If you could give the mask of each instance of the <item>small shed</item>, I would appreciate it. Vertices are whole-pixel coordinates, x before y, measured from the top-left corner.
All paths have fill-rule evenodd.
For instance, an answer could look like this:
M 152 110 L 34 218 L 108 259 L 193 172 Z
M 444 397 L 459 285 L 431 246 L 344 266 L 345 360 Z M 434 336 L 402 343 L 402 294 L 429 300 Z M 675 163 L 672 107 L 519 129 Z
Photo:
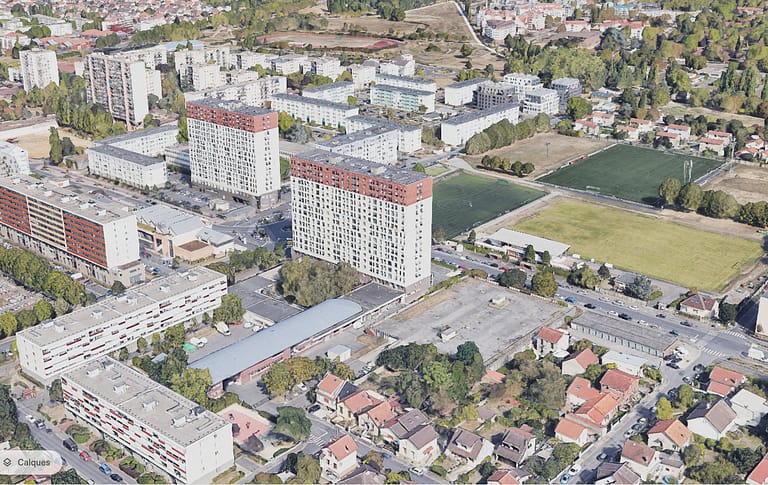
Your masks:
M 337 345 L 327 351 L 326 356 L 331 360 L 335 360 L 337 357 L 341 363 L 351 358 L 351 350 L 349 347 L 342 345 Z

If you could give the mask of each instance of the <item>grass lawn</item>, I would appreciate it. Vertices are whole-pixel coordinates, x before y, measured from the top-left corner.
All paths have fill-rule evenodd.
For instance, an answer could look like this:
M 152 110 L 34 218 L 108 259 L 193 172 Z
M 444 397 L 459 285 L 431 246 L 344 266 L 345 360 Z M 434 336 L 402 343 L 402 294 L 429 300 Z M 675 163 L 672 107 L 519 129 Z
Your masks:
M 616 267 L 707 291 L 719 291 L 742 270 L 764 254 L 760 244 L 756 242 L 699 230 L 645 216 L 633 214 L 620 210 L 578 202 L 561 202 L 542 211 L 513 228 L 520 231 L 570 244 L 572 253 L 580 254 L 582 258 L 613 263 Z
M 501 179 L 485 177 L 460 172 L 438 181 L 433 188 L 433 230 L 442 227 L 449 239 L 461 233 L 526 204 L 544 195 L 544 192 L 516 185 Z
M 693 160 L 692 178 L 697 179 L 724 162 L 686 155 L 667 153 L 661 151 L 624 145 L 615 145 L 599 154 L 559 170 L 538 180 L 556 185 L 583 190 L 591 190 L 604 195 L 610 195 L 623 199 L 653 205 L 658 201 L 658 187 L 667 178 L 671 176 L 683 179 L 683 161 Z
M 439 163 L 428 167 L 425 170 L 426 174 L 433 177 L 436 177 L 450 170 L 450 168 L 442 164 Z

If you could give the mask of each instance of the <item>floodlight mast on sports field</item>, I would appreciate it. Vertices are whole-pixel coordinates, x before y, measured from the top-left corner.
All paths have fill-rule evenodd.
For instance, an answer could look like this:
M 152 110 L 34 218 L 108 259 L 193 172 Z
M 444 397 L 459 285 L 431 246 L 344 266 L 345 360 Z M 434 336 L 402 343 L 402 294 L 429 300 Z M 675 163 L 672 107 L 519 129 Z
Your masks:
M 683 162 L 683 185 L 692 181 L 692 167 L 693 163 L 692 160 L 687 160 Z

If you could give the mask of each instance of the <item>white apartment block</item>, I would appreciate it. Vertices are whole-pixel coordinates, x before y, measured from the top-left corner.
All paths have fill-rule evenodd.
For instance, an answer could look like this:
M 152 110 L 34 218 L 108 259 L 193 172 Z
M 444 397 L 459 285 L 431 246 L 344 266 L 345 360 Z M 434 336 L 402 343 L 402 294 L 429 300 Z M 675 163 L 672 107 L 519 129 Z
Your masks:
M 416 112 L 422 111 L 428 113 L 435 111 L 435 92 L 417 90 L 387 85 L 381 85 L 377 84 L 371 87 L 370 94 L 370 101 L 372 105 L 385 107 L 407 111 Z
M 473 103 L 475 100 L 475 94 L 482 85 L 492 84 L 492 81 L 486 78 L 477 78 L 469 80 L 455 83 L 449 85 L 444 88 L 444 103 L 453 106 L 459 106 Z
M 527 27 L 522 18 L 516 17 L 509 20 L 488 20 L 483 28 L 483 36 L 495 43 L 502 43 L 506 38 L 508 36 L 526 35 L 528 31 Z
M 154 69 L 145 69 L 146 78 L 147 94 L 149 95 L 151 94 L 156 96 L 161 99 L 163 95 L 162 90 L 162 80 L 161 71 Z
M 137 126 L 142 123 L 144 118 L 149 111 L 148 107 L 145 65 L 142 61 L 127 61 L 117 57 L 112 57 L 99 53 L 95 53 L 85 57 L 84 64 L 84 75 L 86 82 L 86 93 L 88 102 L 101 105 L 109 111 L 114 118 L 125 121 L 128 125 Z
M 216 64 L 227 69 L 232 66 L 232 60 L 229 46 L 224 45 L 222 46 L 204 46 L 205 62 Z
M 437 85 L 434 80 L 417 77 L 402 76 L 383 74 L 380 73 L 376 75 L 375 81 L 377 85 L 387 85 L 415 90 L 426 91 L 435 93 L 437 90 Z
M 109 357 L 104 357 L 91 363 L 73 369 L 62 376 L 62 388 L 66 409 L 77 421 L 95 427 L 107 438 L 171 476 L 176 483 L 213 483 L 213 478 L 234 465 L 232 423 L 156 382 L 145 375 Z
M 544 113 L 549 115 L 553 115 L 559 113 L 560 101 L 557 91 L 545 88 L 538 88 L 528 93 L 525 98 L 523 105 L 523 113 L 536 115 L 534 114 Z
M 293 228 L 293 252 L 332 262 L 346 261 L 362 273 L 378 281 L 400 289 L 410 296 L 418 296 L 428 289 L 431 280 L 430 255 L 432 212 L 432 178 L 420 173 L 320 150 L 298 154 L 291 161 L 292 214 Z
M 14 144 L 4 141 L 0 141 L 0 177 L 7 177 L 15 175 L 27 175 L 30 173 L 28 153 L 26 150 Z
M 54 51 L 35 49 L 29 50 L 23 50 L 19 53 L 20 57 L 20 67 L 24 90 L 28 92 L 32 90 L 33 87 L 44 88 L 50 83 L 59 84 L 59 73 L 56 54 Z
M 201 64 L 206 62 L 205 52 L 201 49 L 183 49 L 185 50 L 175 51 L 173 55 L 175 70 L 181 75 L 184 70 L 189 66 L 196 64 Z
M 344 70 L 340 63 L 339 59 L 335 57 L 322 57 L 320 58 L 312 59 L 311 64 L 311 71 L 313 74 L 325 76 L 335 80 Z
M 220 66 L 217 64 L 213 64 L 203 63 L 190 66 L 191 74 L 191 86 L 196 91 L 204 90 L 222 86 L 223 82 L 223 78 Z
M 396 164 L 398 157 L 398 146 L 399 134 L 397 129 L 384 126 L 377 126 L 321 141 L 314 144 L 319 149 L 388 165 Z
M 422 141 L 421 143 L 422 130 L 421 126 L 415 125 L 407 125 L 383 119 L 357 115 L 347 119 L 346 129 L 347 133 L 354 133 L 378 126 L 384 126 L 398 131 L 398 138 L 397 151 L 403 153 L 412 153 L 422 149 Z
M 306 56 L 298 55 L 286 55 L 288 56 L 283 56 L 272 59 L 271 64 L 271 68 L 280 74 L 286 75 L 298 72 L 308 72 L 311 68 L 311 63 Z
M 348 104 L 348 98 L 354 95 L 354 83 L 347 81 L 341 81 L 310 88 L 305 88 L 302 92 L 302 96 L 307 98 L 318 99 L 335 103 L 344 104 Z
M 124 60 L 132 62 L 139 61 L 144 63 L 147 69 L 155 69 L 161 65 L 167 63 L 167 49 L 162 45 L 155 45 L 153 46 L 117 52 L 113 54 L 114 57 L 118 57 Z
M 89 306 L 77 309 L 50 322 L 22 330 L 17 335 L 19 362 L 23 370 L 42 382 L 48 383 L 75 368 L 125 347 L 132 347 L 141 336 L 150 341 L 151 335 L 178 324 L 187 324 L 220 306 L 222 296 L 227 293 L 226 278 L 223 274 L 203 267 L 197 267 L 182 273 L 174 273 L 127 290 L 122 295 L 109 297 Z M 134 219 L 133 233 L 137 233 Z
M 227 85 L 255 82 L 259 79 L 259 75 L 256 71 L 246 70 L 233 70 L 222 72 L 223 77 Z
M 361 64 L 356 64 L 348 67 L 348 70 L 352 75 L 354 86 L 356 91 L 360 91 L 369 87 L 371 83 L 375 81 L 376 71 L 376 67 L 371 65 Z
M 267 207 L 276 203 L 280 185 L 279 151 L 277 122 L 279 113 L 231 101 L 222 101 L 214 99 L 206 99 L 187 103 L 187 113 L 190 155 L 191 183 L 225 191 L 242 200 L 252 199 L 259 207 Z
M 140 189 L 163 188 L 167 180 L 167 172 L 164 160 L 159 158 L 155 158 L 127 150 L 111 145 L 101 145 L 93 146 L 86 150 L 89 173 L 115 181 Z
M 517 73 L 511 73 L 505 75 L 503 78 L 503 82 L 508 85 L 513 86 L 516 91 L 516 93 L 521 99 L 532 91 L 544 87 L 539 77 L 534 75 Z
M 241 70 L 249 69 L 254 66 L 259 65 L 263 67 L 267 65 L 264 61 L 266 57 L 265 54 L 258 53 L 250 51 L 240 51 L 232 54 L 233 63 L 235 68 Z
M 564 111 L 567 105 L 568 100 L 574 97 L 581 95 L 582 91 L 582 85 L 580 80 L 575 78 L 560 78 L 552 81 L 552 88 L 558 93 L 560 100 L 560 110 Z
M 43 256 L 109 285 L 117 279 L 127 286 L 143 280 L 144 271 L 139 261 L 139 246 L 135 216 L 128 211 L 125 206 L 103 198 L 97 201 L 86 195 L 26 176 L 18 175 L 0 179 L 0 237 Z
M 94 141 L 93 145 L 109 145 L 133 152 L 152 157 L 156 157 L 162 155 L 168 148 L 177 144 L 178 128 L 176 122 L 153 128 L 135 131 L 130 133 L 102 139 Z
M 271 97 L 271 108 L 276 111 L 283 111 L 300 120 L 325 126 L 336 127 L 340 127 L 345 126 L 346 119 L 350 117 L 358 114 L 358 108 L 349 105 L 345 103 L 336 103 L 290 94 L 278 94 Z
M 45 24 L 50 30 L 52 37 L 59 36 L 65 36 L 72 35 L 73 31 L 71 23 L 67 22 L 55 22 L 57 23 Z
M 520 98 L 517 87 L 507 83 L 486 83 L 479 85 L 475 95 L 475 104 L 478 109 L 483 110 L 502 104 L 517 102 Z
M 189 92 L 185 93 L 185 101 L 191 102 L 207 98 L 225 100 L 233 100 L 252 106 L 263 107 L 265 101 L 278 94 L 285 94 L 287 90 L 286 78 L 282 76 L 273 76 L 231 85 L 216 87 L 202 91 Z
M 416 64 L 412 55 L 410 54 L 402 54 L 389 61 L 378 61 L 377 72 L 383 74 L 398 76 L 414 76 L 415 72 Z
M 466 113 L 446 120 L 441 123 L 441 140 L 448 145 L 455 146 L 462 146 L 474 135 L 481 132 L 492 125 L 504 119 L 509 120 L 513 125 L 518 123 L 520 114 L 519 103 L 508 103 L 494 106 L 488 109 L 470 113 Z

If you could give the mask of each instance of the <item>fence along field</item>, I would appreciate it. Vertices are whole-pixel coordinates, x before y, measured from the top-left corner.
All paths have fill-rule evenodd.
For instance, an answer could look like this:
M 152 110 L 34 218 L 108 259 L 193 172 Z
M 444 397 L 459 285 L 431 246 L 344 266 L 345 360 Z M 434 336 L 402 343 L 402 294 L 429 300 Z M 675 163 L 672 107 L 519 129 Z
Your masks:
M 692 161 L 691 177 L 694 181 L 722 165 L 723 161 L 715 160 L 687 155 L 625 145 L 615 145 L 585 159 L 577 161 L 570 165 L 537 179 L 538 181 L 564 187 L 576 189 L 650 205 L 656 205 L 658 201 L 658 187 L 667 177 L 677 177 L 682 181 L 684 177 L 684 165 L 687 160 Z

